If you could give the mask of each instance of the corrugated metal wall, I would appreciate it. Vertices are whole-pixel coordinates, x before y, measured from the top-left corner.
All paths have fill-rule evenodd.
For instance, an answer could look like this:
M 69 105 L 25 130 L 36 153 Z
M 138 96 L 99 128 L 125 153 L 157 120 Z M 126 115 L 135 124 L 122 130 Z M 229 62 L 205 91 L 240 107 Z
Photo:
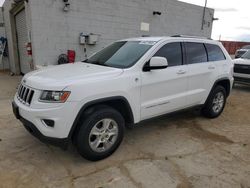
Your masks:
M 23 73 L 24 74 L 29 72 L 30 70 L 29 60 L 26 49 L 26 44 L 28 41 L 28 32 L 26 22 L 26 18 L 25 9 L 22 9 L 15 17 L 16 28 L 17 38 L 17 43 L 19 59 L 21 73 Z
M 236 50 L 240 49 L 241 48 L 246 45 L 250 45 L 250 42 L 246 42 L 230 41 L 221 41 L 221 42 L 226 49 L 230 55 L 235 55 Z

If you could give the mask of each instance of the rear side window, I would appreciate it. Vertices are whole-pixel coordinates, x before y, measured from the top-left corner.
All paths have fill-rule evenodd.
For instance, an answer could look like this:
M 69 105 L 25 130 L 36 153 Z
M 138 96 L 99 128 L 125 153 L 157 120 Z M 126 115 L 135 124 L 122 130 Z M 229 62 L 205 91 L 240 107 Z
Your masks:
M 219 46 L 211 44 L 205 44 L 207 50 L 208 56 L 208 60 L 211 61 L 219 61 L 224 60 L 226 59 L 224 54 Z
M 203 43 L 196 43 L 190 42 L 186 42 L 185 45 L 186 49 L 187 63 L 188 64 L 193 64 L 206 62 L 208 61 L 207 59 L 207 55 L 205 47 Z
M 173 42 L 175 43 L 169 43 L 163 46 L 154 56 L 163 57 L 165 57 L 168 61 L 169 66 L 175 66 L 182 65 L 182 50 L 181 43 L 177 42 Z

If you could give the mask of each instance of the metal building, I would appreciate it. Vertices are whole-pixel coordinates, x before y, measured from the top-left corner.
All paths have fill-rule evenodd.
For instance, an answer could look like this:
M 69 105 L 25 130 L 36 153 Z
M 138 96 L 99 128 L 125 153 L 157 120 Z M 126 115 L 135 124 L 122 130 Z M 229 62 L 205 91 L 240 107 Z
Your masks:
M 6 0 L 4 4 L 4 17 L 6 33 L 8 40 L 10 69 L 14 74 L 27 73 L 34 67 L 53 65 L 57 64 L 58 56 L 63 53 L 67 53 L 67 50 L 75 50 L 76 54 L 76 61 L 81 60 L 112 42 L 118 39 L 147 35 L 156 36 L 163 36 L 179 34 L 192 35 L 210 37 L 211 35 L 214 10 L 173 0 L 24 0 Z M 32 46 L 32 56 L 27 56 L 26 43 L 30 42 Z M 87 37 L 80 38 L 80 34 Z
M 7 46 L 3 46 L 3 44 L 1 40 L 2 38 L 6 38 L 5 27 L 3 13 L 3 8 L 0 7 L 0 70 L 4 70 L 9 69 L 9 65 L 8 58 L 5 55 L 1 55 L 3 54 L 1 53 L 5 51 L 6 52 L 8 51 L 1 48 L 6 48 L 7 50 Z
M 221 42 L 230 55 L 234 56 L 237 50 L 243 47 L 243 46 L 250 45 L 250 42 L 246 42 L 234 41 L 221 41 Z

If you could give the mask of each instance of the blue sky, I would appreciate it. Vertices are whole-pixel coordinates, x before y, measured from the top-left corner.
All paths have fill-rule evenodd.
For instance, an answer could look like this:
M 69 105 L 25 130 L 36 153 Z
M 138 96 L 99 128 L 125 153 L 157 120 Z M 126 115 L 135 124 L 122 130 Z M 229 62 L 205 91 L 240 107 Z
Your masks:
M 250 1 L 248 0 L 208 0 L 208 7 L 214 8 L 215 10 L 215 17 L 220 19 L 219 20 L 214 22 L 213 29 L 212 38 L 217 40 L 221 35 L 221 40 L 229 40 L 246 41 L 250 42 Z M 178 0 L 181 1 L 186 2 L 202 6 L 204 6 L 205 2 L 205 0 Z M 4 1 L 5 0 L 0 0 L 0 5 L 2 5 Z

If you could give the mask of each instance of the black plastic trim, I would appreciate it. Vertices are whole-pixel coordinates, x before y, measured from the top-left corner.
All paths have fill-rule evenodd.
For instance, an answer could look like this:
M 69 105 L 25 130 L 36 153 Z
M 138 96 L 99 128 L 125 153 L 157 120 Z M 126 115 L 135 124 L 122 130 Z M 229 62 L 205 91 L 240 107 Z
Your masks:
M 35 125 L 22 117 L 21 116 L 20 120 L 23 124 L 27 131 L 31 133 L 34 137 L 38 138 L 41 142 L 53 145 L 59 147 L 63 149 L 67 149 L 68 143 L 68 138 L 56 138 L 44 136 L 36 127 Z
M 41 142 L 46 143 L 62 148 L 63 150 L 67 149 L 68 143 L 69 143 L 69 139 L 67 138 L 60 138 L 48 137 L 44 135 L 38 130 L 34 124 L 22 117 L 19 113 L 18 107 L 14 101 L 12 103 L 13 112 L 16 118 L 20 120 L 27 131 L 31 133 L 34 137 L 38 138 Z
M 234 77 L 235 82 L 238 83 L 246 83 L 250 84 L 250 78 L 236 77 Z
M 89 107 L 95 105 L 101 104 L 107 102 L 109 102 L 117 100 L 123 100 L 121 101 L 125 102 L 127 109 L 128 107 L 129 112 L 129 116 L 132 121 L 131 125 L 132 124 L 134 124 L 134 118 L 132 110 L 130 105 L 128 101 L 125 97 L 119 96 L 113 96 L 115 97 L 110 97 L 94 100 L 89 102 L 82 106 L 82 107 L 78 113 L 71 128 L 70 132 L 68 136 L 69 139 L 72 138 L 74 132 L 81 117 L 84 111 Z
M 210 91 L 209 95 L 207 96 L 209 97 L 210 94 L 217 84 L 222 81 L 228 81 L 230 85 L 231 88 L 231 83 L 229 79 L 226 77 L 223 78 L 219 78 L 221 79 L 216 80 L 211 90 Z M 227 98 L 230 94 L 231 90 L 230 88 L 229 93 L 227 93 Z
M 152 70 L 156 70 L 165 69 L 169 66 L 158 66 L 152 67 L 148 65 L 145 65 L 143 68 L 143 72 L 148 72 Z

